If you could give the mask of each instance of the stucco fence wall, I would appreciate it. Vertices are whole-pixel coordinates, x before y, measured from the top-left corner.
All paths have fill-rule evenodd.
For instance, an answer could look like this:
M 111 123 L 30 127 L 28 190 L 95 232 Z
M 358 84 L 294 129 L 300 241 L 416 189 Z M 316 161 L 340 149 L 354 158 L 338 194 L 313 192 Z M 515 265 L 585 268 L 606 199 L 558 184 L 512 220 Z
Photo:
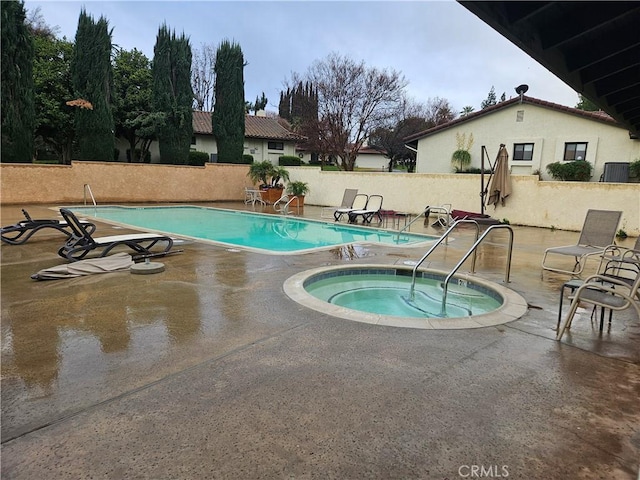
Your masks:
M 98 204 L 121 203 L 238 201 L 244 199 L 244 186 L 250 186 L 247 165 L 208 164 L 203 167 L 195 167 L 149 164 L 132 164 L 101 162 L 73 162 L 72 166 L 17 164 L 0 164 L 0 201 L 3 205 L 35 203 L 58 204 L 70 204 L 83 202 L 84 184 L 89 184 Z M 631 236 L 640 235 L 640 184 L 634 183 L 561 182 L 539 181 L 535 175 L 511 175 L 513 194 L 506 200 L 505 206 L 487 207 L 485 212 L 498 219 L 506 219 L 513 224 L 580 231 L 587 210 L 591 208 L 624 211 L 620 226 Z M 418 213 L 428 205 L 451 204 L 454 209 L 480 212 L 480 175 L 468 174 L 412 174 L 377 172 L 329 172 L 307 167 L 287 167 L 292 180 L 308 182 L 310 189 L 304 202 L 311 205 L 339 205 L 345 188 L 356 188 L 362 193 L 384 195 L 384 209 Z
M 504 205 L 484 207 L 486 213 L 499 220 L 506 219 L 513 224 L 580 231 L 587 209 L 621 210 L 623 214 L 620 225 L 629 235 L 636 236 L 640 234 L 640 183 L 563 182 L 541 181 L 534 175 L 511 175 L 513 194 L 507 198 Z M 360 193 L 384 195 L 383 209 L 420 213 L 427 205 L 436 206 L 450 203 L 454 209 L 476 212 L 480 212 L 481 176 L 474 174 L 416 174 L 373 172 L 329 172 L 303 167 L 288 167 L 292 180 L 300 180 L 308 183 L 311 190 L 305 198 L 305 203 L 324 205 L 339 205 L 345 188 L 357 188 Z M 485 183 L 489 180 L 485 174 Z
M 231 201 L 243 198 L 243 186 L 252 186 L 247 174 L 248 169 L 247 165 L 207 164 L 202 167 L 148 164 L 136 164 L 105 162 L 82 162 L 72 162 L 72 166 L 53 165 L 1 164 L 0 170 L 2 191 L 0 195 L 2 204 L 39 203 L 51 203 L 58 204 L 83 202 L 84 184 L 89 184 L 98 204 L 121 202 L 182 202 Z

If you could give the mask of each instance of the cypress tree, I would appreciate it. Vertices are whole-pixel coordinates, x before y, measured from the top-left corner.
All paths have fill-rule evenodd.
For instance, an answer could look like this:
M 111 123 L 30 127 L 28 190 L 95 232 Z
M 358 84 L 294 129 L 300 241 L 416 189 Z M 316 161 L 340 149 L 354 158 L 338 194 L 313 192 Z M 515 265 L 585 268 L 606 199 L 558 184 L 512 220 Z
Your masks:
M 34 47 L 33 40 L 25 22 L 24 3 L 15 1 L 2 1 L 0 6 L 1 12 L 1 74 L 2 82 L 0 106 L 1 114 L 1 162 L 10 162 L 31 163 L 33 159 L 33 152 L 35 121 L 33 75 Z
M 245 120 L 244 97 L 244 87 L 243 70 L 245 65 L 242 50 L 238 44 L 224 40 L 218 48 L 214 70 L 216 75 L 215 88 L 215 106 L 212 115 L 213 134 L 216 139 L 218 152 L 218 161 L 222 163 L 241 163 L 244 150 Z
M 179 37 L 164 24 L 159 29 L 154 49 L 153 74 L 153 111 L 159 113 L 163 119 L 157 127 L 157 134 L 159 142 L 160 163 L 183 164 L 188 163 L 191 140 L 193 134 L 192 115 L 193 92 L 191 84 L 191 73 L 192 53 L 188 38 L 183 34 Z
M 75 40 L 74 51 L 71 67 L 73 87 L 77 99 L 85 100 L 91 104 L 91 108 L 76 108 L 75 119 L 76 136 L 78 140 L 80 160 L 114 161 L 114 124 L 111 106 L 111 94 L 113 79 L 111 59 L 111 32 L 107 20 L 101 16 L 97 23 L 83 8 L 80 14 Z

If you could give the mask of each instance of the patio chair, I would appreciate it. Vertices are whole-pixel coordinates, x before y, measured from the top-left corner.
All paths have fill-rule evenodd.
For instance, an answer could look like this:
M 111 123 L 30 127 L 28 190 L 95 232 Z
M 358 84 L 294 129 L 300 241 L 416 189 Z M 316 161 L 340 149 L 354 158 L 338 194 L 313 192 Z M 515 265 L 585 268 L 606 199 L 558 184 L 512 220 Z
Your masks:
M 603 328 L 604 309 L 610 309 L 609 323 L 611 323 L 611 315 L 613 311 L 619 311 L 634 308 L 640 319 L 640 302 L 636 299 L 640 298 L 640 262 L 633 268 L 626 268 L 627 272 L 634 272 L 634 276 L 621 277 L 619 268 L 615 275 L 607 274 L 598 274 L 588 277 L 580 287 L 574 293 L 569 311 L 558 330 L 556 339 L 561 340 L 565 330 L 569 329 L 578 307 L 583 303 L 592 304 L 595 308 L 601 306 L 600 332 Z
M 382 207 L 383 200 L 383 196 L 379 195 L 370 195 L 365 208 L 361 209 L 357 209 L 353 210 L 348 213 L 349 221 L 351 223 L 355 223 L 360 215 L 363 219 L 363 223 L 370 223 L 374 216 L 377 216 L 380 222 L 382 222 L 382 217 L 380 212 Z
M 544 255 L 542 262 L 542 269 L 555 272 L 567 274 L 574 276 L 580 276 L 584 269 L 588 258 L 595 255 L 602 255 L 606 248 L 614 243 L 615 236 L 622 213 L 621 211 L 595 210 L 591 209 L 587 212 L 577 245 L 554 247 L 546 249 Z M 555 254 L 575 257 L 575 263 L 572 270 L 567 270 L 556 266 L 552 266 L 547 263 L 547 258 L 550 254 Z
M 329 218 L 339 209 L 351 208 L 353 204 L 356 194 L 357 196 L 358 189 L 345 189 L 342 200 L 340 206 L 327 207 L 323 207 L 321 213 L 321 218 Z
M 54 219 L 33 219 L 25 209 L 21 209 L 26 219 L 15 224 L 1 228 L 0 235 L 2 241 L 12 245 L 20 245 L 26 242 L 37 232 L 44 229 L 53 229 L 62 232 L 69 238 L 72 234 L 67 222 Z M 79 221 L 89 233 L 93 233 L 97 227 L 94 224 L 87 221 Z
M 105 256 L 115 248 L 121 246 L 125 246 L 142 255 L 156 255 L 149 250 L 161 241 L 166 244 L 164 249 L 160 253 L 168 253 L 174 244 L 172 238 L 164 235 L 148 233 L 119 235 L 103 237 L 92 237 L 91 234 L 70 210 L 61 207 L 60 211 L 63 217 L 68 224 L 72 232 L 71 236 L 63 246 L 58 250 L 58 255 L 71 261 L 76 261 L 85 257 L 89 252 L 101 250 L 100 257 Z
M 369 197 L 368 195 L 364 194 L 356 194 L 352 203 L 350 207 L 339 208 L 335 210 L 334 215 L 335 221 L 340 221 L 344 215 L 348 216 L 351 211 L 364 209 L 366 207 Z

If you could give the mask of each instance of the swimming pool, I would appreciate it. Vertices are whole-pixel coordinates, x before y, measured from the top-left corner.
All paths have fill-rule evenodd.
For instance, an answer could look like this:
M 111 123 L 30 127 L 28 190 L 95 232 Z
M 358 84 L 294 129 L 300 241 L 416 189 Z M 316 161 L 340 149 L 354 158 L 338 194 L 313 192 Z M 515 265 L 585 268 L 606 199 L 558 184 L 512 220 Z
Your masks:
M 97 207 L 69 207 L 77 214 L 135 228 L 165 233 L 270 254 L 299 254 L 354 243 L 375 243 L 392 246 L 413 246 L 424 245 L 435 240 L 433 236 L 414 234 L 400 234 L 390 231 L 368 227 L 362 227 L 283 216 L 196 206 L 127 207 L 121 206 L 99 206 Z
M 449 329 L 476 328 L 499 325 L 517 319 L 527 311 L 527 302 L 514 291 L 480 278 L 463 275 L 456 276 L 449 285 L 445 311 L 442 311 L 442 283 L 448 273 L 433 270 L 419 271 L 416 280 L 415 296 L 410 295 L 412 269 L 400 266 L 376 265 L 321 267 L 294 275 L 285 282 L 284 291 L 293 300 L 307 307 L 336 317 L 359 322 L 390 326 L 426 329 Z

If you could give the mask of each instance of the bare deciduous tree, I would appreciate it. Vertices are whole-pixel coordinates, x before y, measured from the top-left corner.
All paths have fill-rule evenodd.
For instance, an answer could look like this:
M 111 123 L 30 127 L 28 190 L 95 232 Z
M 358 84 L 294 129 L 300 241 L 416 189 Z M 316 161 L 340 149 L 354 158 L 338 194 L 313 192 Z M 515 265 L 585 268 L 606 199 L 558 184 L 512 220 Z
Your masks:
M 440 124 L 453 120 L 455 117 L 447 100 L 436 97 L 428 100 L 426 104 L 416 102 L 408 98 L 403 98 L 395 112 L 386 126 L 375 129 L 368 138 L 369 146 L 380 151 L 389 159 L 388 170 L 392 171 L 396 164 L 404 164 L 410 172 L 415 169 L 416 152 L 406 148 L 404 138 L 428 129 Z
M 358 62 L 333 52 L 324 59 L 316 62 L 311 66 L 307 74 L 307 80 L 312 83 L 317 90 L 318 100 L 318 108 L 317 137 L 322 148 L 321 155 L 331 155 L 340 159 L 340 167 L 344 170 L 353 171 L 358 152 L 371 132 L 375 129 L 388 124 L 388 120 L 392 118 L 403 98 L 403 93 L 407 83 L 399 72 L 392 70 L 383 70 L 367 67 L 362 61 Z
M 216 49 L 213 45 L 202 43 L 200 49 L 193 49 L 192 55 L 191 82 L 194 95 L 193 109 L 210 112 L 213 108 L 213 92 L 215 80 L 214 69 L 216 54 Z

